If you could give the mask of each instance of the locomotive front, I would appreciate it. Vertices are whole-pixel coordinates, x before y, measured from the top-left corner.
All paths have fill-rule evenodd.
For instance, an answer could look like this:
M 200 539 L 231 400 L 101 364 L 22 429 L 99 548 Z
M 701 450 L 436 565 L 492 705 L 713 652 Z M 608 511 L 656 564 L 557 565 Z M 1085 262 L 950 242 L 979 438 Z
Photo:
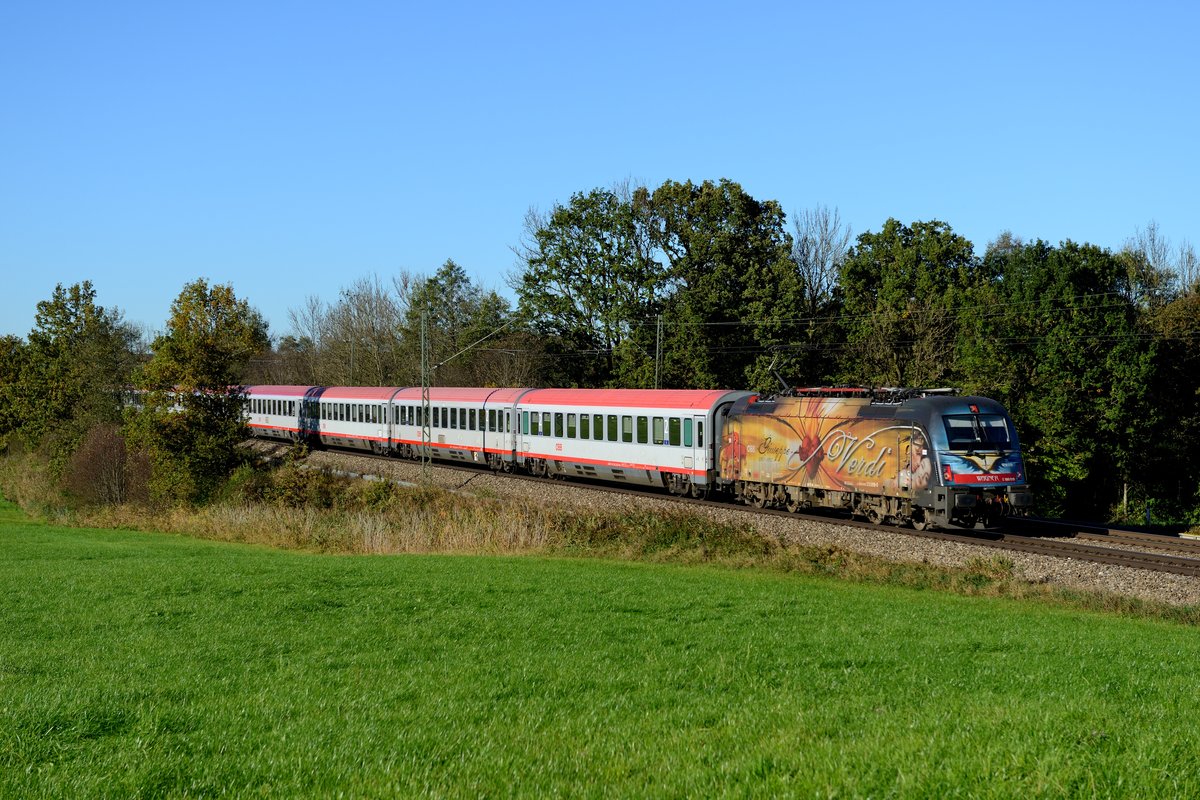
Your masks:
M 932 523 L 971 527 L 979 523 L 990 527 L 1006 515 L 1027 513 L 1032 501 L 1015 427 L 1007 412 L 999 403 L 984 397 L 928 397 L 909 401 L 912 412 L 928 433 L 932 451 L 926 457 L 934 478 L 925 489 L 914 491 L 913 503 L 925 510 Z

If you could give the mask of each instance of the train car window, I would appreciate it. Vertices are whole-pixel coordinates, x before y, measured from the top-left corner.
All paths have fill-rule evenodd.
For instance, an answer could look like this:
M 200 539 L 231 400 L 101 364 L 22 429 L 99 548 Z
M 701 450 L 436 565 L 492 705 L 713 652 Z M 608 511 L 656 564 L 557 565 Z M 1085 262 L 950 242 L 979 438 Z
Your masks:
M 567 416 L 567 438 L 576 438 L 577 426 L 577 415 L 570 412 Z
M 521 414 L 521 430 L 524 435 L 530 435 L 530 417 L 529 412 L 523 411 Z
M 433 427 L 440 427 L 440 407 L 433 407 Z
M 604 415 L 598 414 L 593 416 L 593 437 L 597 440 L 603 440 L 604 436 Z
M 552 415 L 551 412 L 542 412 L 542 428 L 544 436 L 551 436 L 551 419 Z
M 630 415 L 623 415 L 621 419 L 622 425 L 622 431 L 621 440 L 626 443 L 632 443 L 633 439 L 633 417 Z
M 1011 442 L 1007 424 L 1003 416 L 981 414 L 977 415 L 946 416 L 943 418 L 951 451 L 990 450 L 1004 450 L 1011 449 Z
M 637 421 L 637 439 L 638 443 L 645 444 L 648 440 L 648 418 L 645 416 L 638 416 Z
M 665 425 L 664 418 L 660 417 L 652 417 L 652 440 L 654 444 L 659 445 L 665 444 Z
M 696 427 L 696 433 L 697 447 L 704 448 L 704 424 L 703 420 L 697 420 Z
M 475 409 L 470 409 L 468 413 L 469 413 L 469 430 L 476 431 L 477 415 Z
M 449 413 L 449 409 L 446 407 L 442 407 L 442 428 L 448 428 L 450 419 Z
M 618 417 L 615 415 L 607 415 L 607 440 L 614 442 L 619 441 L 618 428 Z
M 531 435 L 537 436 L 541 435 L 541 415 L 537 412 L 531 412 L 531 424 L 532 428 Z
M 504 414 L 505 421 L 504 432 L 511 432 L 512 411 L 505 411 Z
M 680 425 L 680 418 L 670 417 L 668 424 L 668 437 L 670 446 L 678 446 L 681 444 Z
M 579 438 L 584 439 L 590 439 L 590 415 L 586 414 L 581 414 L 579 417 Z
M 683 443 L 685 447 L 693 447 L 693 420 L 689 418 L 685 418 L 683 421 Z
M 562 438 L 564 434 L 564 415 L 560 412 L 556 412 L 554 415 L 554 433 L 555 437 Z

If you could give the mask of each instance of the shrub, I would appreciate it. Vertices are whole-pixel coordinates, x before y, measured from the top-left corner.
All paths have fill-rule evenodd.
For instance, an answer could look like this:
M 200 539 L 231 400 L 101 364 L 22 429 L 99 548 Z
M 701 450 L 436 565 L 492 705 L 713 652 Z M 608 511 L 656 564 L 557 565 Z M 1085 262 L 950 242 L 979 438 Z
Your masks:
M 124 438 L 115 424 L 100 424 L 88 432 L 79 448 L 69 457 L 64 477 L 64 486 L 71 495 L 86 504 L 99 505 L 116 505 L 127 501 L 128 475 L 126 465 L 128 452 Z

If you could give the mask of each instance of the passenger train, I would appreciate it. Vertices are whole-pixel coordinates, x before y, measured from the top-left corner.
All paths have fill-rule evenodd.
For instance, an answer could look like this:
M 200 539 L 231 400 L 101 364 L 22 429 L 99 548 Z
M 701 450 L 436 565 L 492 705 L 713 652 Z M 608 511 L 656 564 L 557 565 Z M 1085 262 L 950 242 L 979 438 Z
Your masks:
M 959 396 L 951 390 L 833 388 L 793 389 L 771 396 L 728 390 L 537 389 L 533 388 L 430 388 L 428 418 L 424 420 L 421 388 L 285 386 L 246 386 L 247 425 L 257 437 L 365 450 L 398 457 L 419 458 L 425 448 L 432 459 L 484 464 L 496 470 L 662 487 L 675 495 L 724 495 L 758 507 L 842 509 L 874 521 L 929 527 L 992 525 L 1007 515 L 1027 513 L 1031 500 L 1015 428 L 1004 408 L 988 398 Z

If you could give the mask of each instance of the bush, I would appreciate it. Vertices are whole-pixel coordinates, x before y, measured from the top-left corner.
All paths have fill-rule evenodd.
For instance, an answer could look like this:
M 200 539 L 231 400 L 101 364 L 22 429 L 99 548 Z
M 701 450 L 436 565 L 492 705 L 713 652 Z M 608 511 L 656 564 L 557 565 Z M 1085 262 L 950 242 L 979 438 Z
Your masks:
M 121 504 L 125 498 L 125 463 L 127 450 L 125 442 L 115 425 L 100 425 L 89 431 L 79 448 L 69 457 L 63 483 L 69 493 L 86 504 Z

